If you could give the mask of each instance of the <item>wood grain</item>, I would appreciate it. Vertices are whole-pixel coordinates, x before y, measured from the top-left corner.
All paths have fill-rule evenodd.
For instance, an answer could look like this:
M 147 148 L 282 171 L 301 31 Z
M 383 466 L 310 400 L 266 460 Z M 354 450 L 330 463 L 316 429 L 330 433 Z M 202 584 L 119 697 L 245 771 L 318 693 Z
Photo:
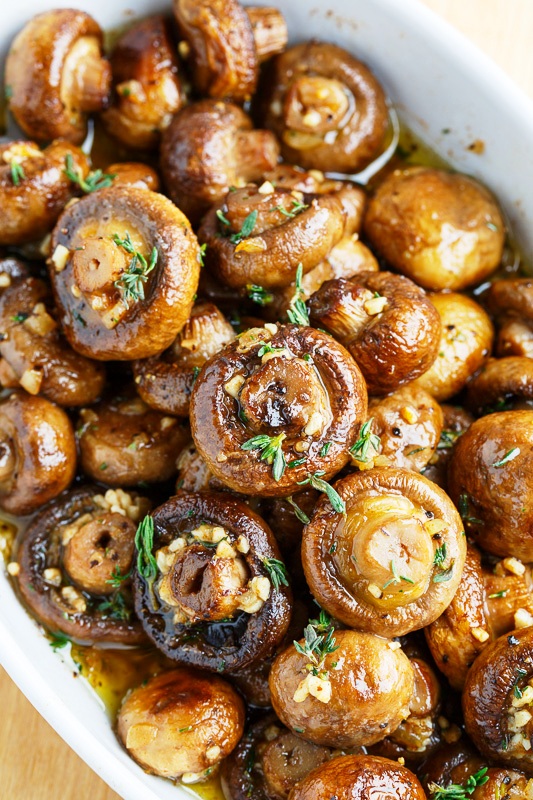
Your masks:
M 64 800 L 121 800 L 62 741 L 36 712 L 0 667 L 0 706 L 3 711 L 0 729 L 0 772 L 2 785 L 0 794 L 4 800 L 56 800 L 59 796 Z M 529 0 L 424 0 L 424 4 L 452 23 L 485 51 L 533 98 L 533 60 L 531 56 L 531 34 L 533 30 L 533 4 Z

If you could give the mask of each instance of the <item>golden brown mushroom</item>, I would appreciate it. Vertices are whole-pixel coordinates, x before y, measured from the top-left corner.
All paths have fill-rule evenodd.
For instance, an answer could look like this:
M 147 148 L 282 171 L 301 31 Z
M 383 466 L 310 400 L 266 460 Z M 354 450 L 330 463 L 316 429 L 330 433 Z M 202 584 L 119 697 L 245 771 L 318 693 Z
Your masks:
M 422 628 L 439 617 L 451 601 L 459 584 L 466 554 L 466 543 L 460 518 L 451 501 L 441 489 L 420 475 L 409 470 L 380 468 L 352 474 L 335 483 L 334 487 L 346 505 L 346 516 L 341 515 L 322 499 L 318 502 L 309 525 L 305 527 L 302 543 L 302 559 L 307 581 L 313 595 L 326 611 L 347 625 L 382 636 L 397 636 Z
M 49 271 L 65 334 L 73 348 L 82 354 L 101 360 L 125 360 L 147 357 L 160 352 L 170 345 L 189 317 L 198 283 L 201 256 L 196 238 L 186 218 L 165 196 L 139 188 L 118 186 L 102 189 L 84 197 L 62 214 L 52 236 Z
M 409 279 L 386 272 L 360 274 L 351 280 L 342 278 L 326 282 L 309 300 L 310 317 L 314 325 L 325 328 L 348 349 L 363 372 L 370 394 L 380 395 L 389 393 L 421 375 L 433 364 L 437 356 L 441 329 L 438 314 L 424 292 Z
M 34 142 L 17 141 L 0 145 L 0 202 L 2 209 L 0 224 L 0 245 L 20 245 L 40 238 L 50 232 L 68 200 L 74 196 L 76 190 L 65 172 L 66 160 L 71 158 L 73 167 L 83 179 L 89 173 L 89 163 L 83 152 L 66 141 L 57 140 L 41 151 Z
M 267 323 L 267 327 L 250 329 L 205 364 L 195 383 L 191 397 L 190 415 L 193 438 L 210 471 L 233 491 L 258 496 L 287 496 L 309 483 L 316 489 L 345 465 L 349 458 L 348 448 L 354 443 L 359 426 L 366 413 L 366 390 L 359 370 L 345 349 L 326 334 L 311 328 L 296 325 L 276 326 Z
M 200 94 L 211 97 L 243 102 L 250 99 L 256 87 L 259 62 L 284 50 L 288 36 L 284 17 L 275 7 L 255 7 L 243 8 L 237 0 L 174 0 L 174 12 L 183 41 L 179 48 L 183 57 L 190 61 L 190 70 L 194 85 Z
M 103 366 L 75 353 L 61 335 L 55 311 L 51 306 L 50 292 L 44 282 L 39 279 L 30 277 L 13 283 L 3 294 L 0 300 L 0 380 L 5 388 L 22 386 L 31 395 L 41 394 L 62 406 L 73 407 L 95 402 L 102 393 L 105 380 L 105 371 Z
M 156 192 L 160 190 L 160 181 L 157 172 L 146 164 L 139 162 L 125 162 L 111 163 L 106 169 L 107 173 L 114 175 L 113 182 L 113 186 L 132 186 L 138 188 L 148 189 Z
M 102 118 L 106 130 L 126 147 L 140 149 L 153 149 L 159 144 L 160 134 L 169 125 L 173 115 L 178 111 L 183 102 L 183 92 L 178 72 L 178 63 L 176 49 L 172 39 L 170 24 L 163 16 L 157 15 L 145 19 L 135 24 L 120 37 L 110 58 L 114 85 L 114 100 L 110 108 L 103 113 Z
M 505 235 L 505 224 L 496 202 L 487 189 L 469 177 L 427 167 L 412 167 L 395 171 L 385 178 L 370 201 L 365 219 L 365 231 L 371 243 L 390 265 L 427 289 L 438 290 L 444 289 L 459 290 L 480 282 L 497 268 L 501 260 Z
M 496 349 L 499 356 L 518 356 L 533 357 L 533 282 L 530 278 L 497 280 L 490 285 L 485 297 L 489 309 L 496 317 L 499 329 Z
M 74 478 L 76 467 L 76 444 L 71 422 L 64 411 L 44 398 L 31 396 L 21 391 L 16 391 L 0 404 L 0 507 L 13 514 L 22 515 L 31 513 L 66 489 Z
M 86 134 L 86 113 L 103 110 L 108 102 L 111 77 L 110 65 L 102 56 L 102 31 L 94 19 L 84 12 L 71 9 L 56 9 L 33 16 L 12 43 L 6 60 L 5 81 L 10 88 L 9 108 L 18 124 L 28 136 L 40 141 L 62 137 L 76 144 L 83 142 Z
M 169 196 L 193 223 L 197 223 L 213 204 L 221 202 L 231 187 L 243 186 L 249 181 L 260 180 L 263 174 L 274 167 L 278 161 L 279 147 L 274 136 L 270 131 L 253 129 L 251 118 L 237 106 L 220 101 L 202 100 L 182 109 L 174 118 L 162 136 L 161 153 L 161 169 Z
M 496 555 L 524 560 L 528 562 L 533 561 L 533 509 L 531 505 L 531 496 L 533 476 L 533 410 L 519 410 L 491 414 L 476 421 L 457 441 L 449 464 L 448 485 L 450 495 L 459 508 L 468 534 L 484 549 Z
M 184 784 L 200 783 L 215 772 L 219 764 L 236 746 L 243 732 L 245 715 L 243 702 L 235 690 L 223 679 L 184 668 L 178 668 L 152 678 L 126 695 L 118 715 L 117 732 L 120 740 L 128 752 L 147 772 L 171 779 L 181 778 Z
M 329 172 L 356 173 L 369 164 L 383 150 L 388 124 L 388 114 L 386 100 L 382 87 L 369 69 L 345 50 L 333 44 L 313 41 L 290 48 L 270 62 L 265 72 L 257 95 L 260 116 L 268 128 L 274 131 L 282 143 L 282 156 L 288 161 L 306 168 L 313 168 Z
M 533 399 L 533 359 L 522 356 L 510 356 L 502 358 L 490 358 L 483 366 L 481 370 L 469 383 L 467 389 L 467 404 L 471 410 L 479 415 L 493 411 L 509 410 L 519 403 L 526 404 Z
M 161 354 L 145 360 L 134 362 L 133 369 L 135 380 L 139 394 L 150 407 L 168 414 L 179 416 L 188 416 L 190 393 L 202 365 L 236 337 L 232 327 L 215 305 L 208 303 L 199 303 L 194 306 L 190 317 L 168 350 Z

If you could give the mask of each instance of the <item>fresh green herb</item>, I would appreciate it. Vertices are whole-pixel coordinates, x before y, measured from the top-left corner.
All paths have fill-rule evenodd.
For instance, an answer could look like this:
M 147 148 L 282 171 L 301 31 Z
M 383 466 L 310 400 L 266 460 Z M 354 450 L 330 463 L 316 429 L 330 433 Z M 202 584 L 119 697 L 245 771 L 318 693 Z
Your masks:
M 75 311 L 73 313 L 73 317 L 84 327 L 88 326 L 85 320 L 81 315 L 79 312 Z
M 491 599 L 504 598 L 509 590 L 505 589 L 498 592 L 488 595 L 489 599 Z
M 430 800 L 465 800 L 474 793 L 477 788 L 484 785 L 489 779 L 487 772 L 488 768 L 484 767 L 474 774 L 468 777 L 464 786 L 456 784 L 451 784 L 445 788 L 433 783 L 429 783 L 429 790 L 431 794 Z
M 436 568 L 441 568 L 446 559 L 447 555 L 447 546 L 445 542 L 441 546 L 436 549 L 434 556 L 434 561 L 433 563 Z
M 323 471 L 317 471 L 302 481 L 298 481 L 298 485 L 308 485 L 317 490 L 326 494 L 334 510 L 338 513 L 346 514 L 346 507 L 344 502 L 335 489 L 320 477 L 326 473 Z
M 83 192 L 87 193 L 91 193 L 97 190 L 111 186 L 116 175 L 105 173 L 100 169 L 90 172 L 84 180 L 80 172 L 75 170 L 72 154 L 68 154 L 65 158 L 65 166 L 63 173 L 68 177 L 70 181 L 79 185 Z
M 303 275 L 303 265 L 300 263 L 297 268 L 295 279 L 295 292 L 290 302 L 289 310 L 287 312 L 287 316 L 290 322 L 298 325 L 309 326 L 309 316 L 303 297 L 302 281 Z
M 498 226 L 491 222 L 487 222 L 486 224 L 487 228 L 488 228 L 493 231 L 496 232 L 498 231 Z
M 5 85 L 4 92 L 4 96 L 6 100 L 8 100 L 12 98 L 13 94 L 13 90 L 11 85 Z
M 407 453 L 407 456 L 410 456 L 416 454 L 425 450 L 427 448 L 423 447 L 419 447 L 412 450 Z
M 393 577 L 385 583 L 382 588 L 384 592 L 390 585 L 394 584 L 398 584 L 403 581 L 411 584 L 415 584 L 413 580 L 404 576 L 402 576 L 398 573 L 393 560 L 390 561 L 390 567 Z
M 459 432 L 448 430 L 442 430 L 437 448 L 438 449 L 447 449 L 452 448 L 457 438 L 459 438 L 462 434 Z
M 57 632 L 49 636 L 50 641 L 50 645 L 54 651 L 61 649 L 71 642 L 71 640 L 68 636 L 61 632 Z
M 15 315 L 11 317 L 11 319 L 14 323 L 18 324 L 22 323 L 27 319 L 29 318 L 30 314 L 24 312 L 20 312 Z
M 241 445 L 241 449 L 247 451 L 260 450 L 260 460 L 265 462 L 270 465 L 273 465 L 272 473 L 275 480 L 279 481 L 285 472 L 286 462 L 282 447 L 283 440 L 287 437 L 285 433 L 282 433 L 277 436 L 273 437 L 263 434 L 253 437 Z
M 328 550 L 329 554 L 335 554 L 335 553 L 337 549 L 337 542 L 334 542 Z
M 449 567 L 445 570 L 440 571 L 433 576 L 432 582 L 437 583 L 448 582 L 452 578 L 454 567 L 454 561 L 452 561 Z
M 102 462 L 99 466 L 99 469 L 103 471 L 104 471 L 108 468 L 108 464 L 106 462 Z
M 365 463 L 369 461 L 371 456 L 369 452 L 371 448 L 378 454 L 381 447 L 381 442 L 380 437 L 376 434 L 372 433 L 372 426 L 374 419 L 373 417 L 362 425 L 358 439 L 350 449 L 350 452 L 354 457 L 358 461 Z
M 307 456 L 303 456 L 303 457 L 296 459 L 292 460 L 287 464 L 287 468 L 291 469 L 299 466 L 303 464 L 307 461 Z
M 216 549 L 221 542 L 228 540 L 228 535 L 220 539 L 216 542 L 198 539 L 194 538 L 194 543 L 202 546 L 209 549 Z
M 194 728 L 192 727 L 194 726 L 191 725 L 178 729 L 178 732 L 181 733 L 188 732 Z
M 125 599 L 121 593 L 116 591 L 113 595 L 99 602 L 95 609 L 105 617 L 109 617 L 120 620 L 128 620 L 131 615 L 131 610 L 127 605 Z
M 331 448 L 332 442 L 327 441 L 329 442 L 325 442 L 321 449 L 319 453 L 320 457 L 325 457 Z
M 329 617 L 321 609 L 321 614 L 318 620 L 310 620 L 304 631 L 304 643 L 293 641 L 294 646 L 298 653 L 305 656 L 309 660 L 308 667 L 313 676 L 327 677 L 327 670 L 324 670 L 324 663 L 327 656 L 338 649 L 334 635 L 335 629 Z
M 205 266 L 204 265 L 204 261 L 207 248 L 207 243 L 203 243 L 199 248 L 198 259 L 198 261 L 201 267 Z
M 20 182 L 26 178 L 25 173 L 23 167 L 19 164 L 13 161 L 12 161 L 10 165 L 10 170 L 11 180 L 14 186 L 19 186 Z
M 253 302 L 263 307 L 273 302 L 274 298 L 273 294 L 269 292 L 262 286 L 254 284 L 247 284 L 246 289 L 248 297 Z
M 285 348 L 281 348 L 273 347 L 271 344 L 263 342 L 258 342 L 261 346 L 256 355 L 261 359 L 264 355 L 269 353 L 274 354 L 278 354 L 283 352 Z
M 216 216 L 221 223 L 226 226 L 231 226 L 230 222 L 225 216 L 221 209 L 219 209 L 215 212 Z
M 310 520 L 306 513 L 298 506 L 291 496 L 286 498 L 286 499 L 293 509 L 295 514 L 298 520 L 304 524 L 309 524 Z
M 508 451 L 502 458 L 503 459 L 493 462 L 492 466 L 498 468 L 503 466 L 517 457 L 520 453 L 520 447 L 514 447 Z
M 523 694 L 523 693 L 519 686 L 517 685 L 516 685 L 513 687 L 513 691 L 514 695 L 517 699 L 521 699 Z
M 299 734 L 303 734 L 305 729 L 300 727 L 293 727 L 294 732 L 295 732 Z
M 193 383 L 195 382 L 199 374 L 200 374 L 201 368 L 197 366 L 196 366 L 192 368 L 192 375 Z
M 226 666 L 226 662 L 224 659 L 220 661 L 217 666 L 217 672 L 219 673 L 223 673 L 225 670 Z
M 275 590 L 279 590 L 281 586 L 289 586 L 288 576 L 286 568 L 282 561 L 274 558 L 265 558 L 267 557 L 261 559 L 264 567 L 268 574 L 271 582 Z
M 145 298 L 144 287 L 149 275 L 154 269 L 157 263 L 158 257 L 158 250 L 153 246 L 148 263 L 144 256 L 136 250 L 131 240 L 129 233 L 126 233 L 125 239 L 121 239 L 116 233 L 112 238 L 117 247 L 122 247 L 132 258 L 126 271 L 122 274 L 120 278 L 114 282 L 115 287 L 119 289 L 126 307 L 129 307 L 130 302 L 134 302 Z
M 131 575 L 131 571 L 123 575 L 121 572 L 119 565 L 112 572 L 110 579 L 106 580 L 106 583 L 112 585 L 113 589 L 117 589 L 121 588 L 123 582 L 129 579 Z
M 288 218 L 292 219 L 298 214 L 309 207 L 307 204 L 301 203 L 299 200 L 295 199 L 292 202 L 292 208 L 288 210 L 283 207 L 284 206 L 279 205 L 272 207 L 269 211 L 277 211 Z
M 256 224 L 259 211 L 255 210 L 250 212 L 244 220 L 242 226 L 241 231 L 230 235 L 229 239 L 233 244 L 237 244 L 250 236 Z
M 148 514 L 138 526 L 135 536 L 135 544 L 137 551 L 137 569 L 140 575 L 148 581 L 153 580 L 157 573 L 158 569 L 156 560 L 153 554 L 154 526 L 153 518 Z
M 458 510 L 462 520 L 469 523 L 474 524 L 484 525 L 484 522 L 476 517 L 470 516 L 469 511 L 469 499 L 468 494 L 464 493 L 459 496 Z

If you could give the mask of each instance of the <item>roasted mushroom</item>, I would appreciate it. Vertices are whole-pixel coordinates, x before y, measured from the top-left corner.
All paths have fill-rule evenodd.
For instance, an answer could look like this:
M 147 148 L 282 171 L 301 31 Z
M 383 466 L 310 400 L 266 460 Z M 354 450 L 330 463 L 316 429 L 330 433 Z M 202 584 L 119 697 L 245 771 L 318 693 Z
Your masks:
M 370 394 L 381 395 L 394 391 L 402 385 L 422 375 L 433 363 L 437 356 L 441 329 L 438 313 L 423 291 L 409 279 L 386 272 L 374 273 L 360 273 L 352 280 L 342 278 L 326 282 L 309 300 L 310 318 L 316 326 L 325 328 L 348 349 L 363 372 Z
M 72 159 L 72 166 L 83 179 L 89 173 L 89 162 L 82 151 L 65 141 L 57 140 L 41 151 L 34 142 L 17 141 L 0 145 L 0 201 L 2 212 L 0 223 L 0 245 L 20 245 L 40 238 L 50 232 L 68 200 L 74 196 L 75 188 L 65 172 L 66 161 Z
M 32 272 L 31 265 L 18 258 L 6 254 L 0 251 L 0 296 L 16 281 L 29 277 Z
M 402 800 L 425 800 L 425 794 L 416 776 L 408 769 L 394 761 L 370 755 L 353 755 L 335 759 L 317 768 L 293 788 L 289 795 L 289 800 L 332 800 L 333 796 L 339 800 L 377 800 L 381 797 Z
M 145 483 L 160 482 L 172 478 L 177 471 L 176 460 L 189 438 L 189 432 L 174 417 L 166 416 L 148 407 L 140 398 L 132 394 L 102 402 L 96 406 L 81 411 L 78 438 L 82 468 L 87 475 L 110 486 L 133 486 Z
M 49 270 L 66 337 L 74 349 L 82 354 L 101 360 L 125 360 L 148 357 L 160 352 L 170 345 L 189 317 L 198 283 L 201 254 L 195 236 L 185 216 L 163 195 L 133 187 L 109 187 L 85 196 L 61 215 L 52 237 Z
M 443 416 L 443 426 L 437 448 L 428 465 L 421 470 L 422 474 L 440 486 L 447 492 L 447 471 L 449 460 L 453 451 L 453 447 L 458 438 L 468 429 L 475 419 L 471 414 L 460 406 L 455 406 L 442 403 L 441 408 Z
M 533 359 L 522 356 L 509 356 L 504 358 L 494 359 L 489 359 L 483 366 L 480 372 L 469 382 L 467 392 L 467 405 L 476 413 L 480 415 L 492 411 L 507 410 L 512 409 L 514 404 L 527 403 L 533 400 Z
M 311 328 L 296 325 L 278 326 L 268 324 L 266 328 L 251 328 L 204 365 L 195 383 L 191 397 L 190 416 L 192 433 L 196 446 L 211 472 L 234 491 L 257 496 L 287 496 L 307 485 L 325 491 L 325 482 L 342 468 L 349 459 L 348 449 L 355 441 L 357 431 L 366 414 L 367 397 L 363 379 L 356 365 L 342 346 L 326 334 Z
M 439 617 L 451 601 L 459 584 L 466 554 L 466 543 L 460 518 L 451 501 L 441 489 L 420 475 L 409 470 L 381 468 L 351 474 L 333 485 L 346 507 L 346 515 L 342 515 L 323 499 L 316 506 L 310 524 L 305 527 L 302 543 L 302 559 L 308 584 L 315 598 L 326 611 L 347 625 L 382 636 L 397 636 L 422 628 Z
M 190 394 L 201 367 L 209 359 L 235 338 L 235 333 L 232 327 L 215 305 L 208 303 L 199 303 L 194 306 L 190 317 L 168 350 L 160 355 L 134 363 L 133 368 L 138 393 L 149 406 L 160 411 L 178 416 L 188 416 Z
M 450 495 L 459 508 L 468 534 L 484 549 L 496 555 L 521 559 L 527 562 L 533 561 L 533 509 L 530 503 L 533 477 L 533 411 L 519 410 L 491 414 L 476 421 L 460 438 L 455 445 L 449 465 L 448 486 Z
M 431 294 L 430 299 L 440 315 L 442 326 L 441 340 L 438 346 L 438 356 L 430 368 L 415 382 L 439 401 L 447 400 L 463 389 L 469 379 L 482 365 L 491 351 L 494 333 L 492 323 L 483 308 L 468 296 L 452 293 Z
M 178 472 L 176 486 L 176 492 L 182 489 L 188 492 L 197 492 L 205 490 L 224 490 L 224 485 L 214 477 L 195 447 L 194 442 L 190 441 L 183 449 L 179 455 L 176 464 Z
M 388 124 L 388 113 L 385 95 L 382 88 L 371 71 L 347 51 L 333 44 L 311 41 L 290 48 L 272 60 L 265 71 L 257 96 L 260 116 L 266 126 L 275 132 L 282 143 L 282 156 L 288 161 L 306 168 L 313 168 L 329 172 L 356 173 L 369 164 L 383 150 Z
M 71 9 L 56 9 L 34 16 L 12 42 L 6 61 L 5 81 L 9 89 L 9 108 L 19 126 L 32 138 L 41 141 L 62 137 L 76 144 L 83 142 L 86 134 L 86 113 L 102 110 L 107 105 L 111 78 L 110 64 L 102 56 L 102 31 L 94 19 L 84 12 Z
M 497 268 L 502 257 L 505 234 L 505 225 L 497 203 L 487 189 L 471 178 L 462 175 L 425 167 L 411 167 L 393 171 L 379 186 L 370 201 L 365 219 L 365 231 L 371 243 L 389 264 L 427 289 L 438 290 L 446 289 L 459 290 L 480 282 Z
M 220 672 L 231 672 L 271 654 L 284 637 L 290 619 L 290 597 L 285 568 L 280 559 L 274 536 L 266 524 L 241 501 L 225 494 L 180 492 L 156 510 L 142 525 L 137 554 L 138 566 L 134 581 L 136 610 L 149 637 L 172 660 Z
M 243 702 L 235 690 L 223 679 L 184 668 L 178 668 L 152 678 L 126 695 L 118 715 L 117 730 L 119 738 L 130 755 L 148 772 L 168 778 L 180 778 L 184 784 L 197 783 L 207 779 L 237 744 L 243 732 L 245 715 Z
M 260 180 L 263 174 L 275 166 L 279 155 L 279 147 L 274 136 L 270 131 L 253 129 L 251 118 L 234 104 L 211 100 L 202 100 L 182 109 L 174 118 L 163 134 L 161 148 L 161 169 L 169 196 L 193 223 L 197 223 L 213 204 L 221 202 L 231 187 L 243 186 L 250 181 Z
M 60 405 L 70 407 L 96 402 L 104 388 L 105 374 L 103 366 L 75 353 L 61 335 L 50 300 L 50 293 L 43 281 L 31 277 L 13 283 L 3 294 L 0 300 L 0 380 L 3 386 L 11 388 L 21 386 L 31 395 L 41 394 Z
M 195 87 L 200 94 L 215 98 L 227 99 L 242 102 L 250 99 L 256 88 L 258 63 L 284 50 L 288 36 L 285 21 L 281 13 L 274 7 L 257 7 L 243 8 L 237 0 L 174 0 L 174 12 L 183 41 L 179 47 L 181 55 L 190 61 L 191 76 Z
M 363 200 L 362 189 L 344 183 L 339 191 L 315 195 L 305 195 L 299 192 L 277 189 L 268 181 L 258 186 L 252 184 L 228 193 L 222 205 L 209 211 L 204 218 L 198 232 L 199 240 L 207 245 L 206 266 L 227 286 L 243 289 L 250 285 L 259 285 L 267 289 L 287 286 L 295 280 L 299 264 L 304 274 L 318 265 L 343 238 L 353 233 L 357 226 Z
M 499 329 L 497 343 L 497 355 L 502 356 L 518 356 L 533 357 L 533 281 L 527 277 L 523 279 L 506 279 L 493 281 L 484 297 L 490 311 L 496 316 Z
M 144 163 L 138 162 L 121 162 L 110 164 L 107 168 L 107 173 L 113 175 L 113 186 L 132 186 L 136 188 L 142 188 L 157 192 L 160 188 L 160 184 L 159 177 L 156 171 Z
M 0 508 L 13 514 L 22 515 L 31 513 L 66 489 L 74 478 L 76 467 L 76 445 L 72 424 L 64 411 L 44 398 L 31 396 L 21 391 L 15 391 L 0 404 Z
M 20 591 L 31 612 L 53 633 L 60 632 L 78 641 L 86 643 L 103 642 L 134 645 L 146 642 L 141 626 L 134 616 L 129 583 L 137 521 L 146 513 L 150 504 L 146 499 L 120 490 L 109 490 L 103 494 L 94 486 L 74 490 L 39 513 L 27 529 L 16 556 L 20 568 L 17 579 Z
M 178 111 L 183 102 L 183 92 L 178 72 L 177 53 L 173 42 L 169 23 L 164 17 L 157 15 L 145 19 L 129 28 L 118 40 L 111 57 L 114 88 L 114 100 L 110 108 L 103 113 L 102 118 L 106 130 L 128 148 L 151 149 L 158 146 L 161 132 L 169 125 L 173 115 Z

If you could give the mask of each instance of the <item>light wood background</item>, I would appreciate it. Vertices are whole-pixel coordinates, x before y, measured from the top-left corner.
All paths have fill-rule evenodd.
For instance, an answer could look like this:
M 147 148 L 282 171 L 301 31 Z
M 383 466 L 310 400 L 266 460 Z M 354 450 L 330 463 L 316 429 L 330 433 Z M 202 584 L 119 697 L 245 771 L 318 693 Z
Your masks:
M 70 749 L 36 712 L 0 667 L 0 707 L 2 711 L 2 722 L 0 726 L 0 769 L 1 783 L 0 794 L 3 800 L 67 800 L 121 800 Z M 423 0 L 424 4 L 444 17 L 474 41 L 507 71 L 518 84 L 533 98 L 533 56 L 531 43 L 533 39 L 533 3 L 529 0 Z

